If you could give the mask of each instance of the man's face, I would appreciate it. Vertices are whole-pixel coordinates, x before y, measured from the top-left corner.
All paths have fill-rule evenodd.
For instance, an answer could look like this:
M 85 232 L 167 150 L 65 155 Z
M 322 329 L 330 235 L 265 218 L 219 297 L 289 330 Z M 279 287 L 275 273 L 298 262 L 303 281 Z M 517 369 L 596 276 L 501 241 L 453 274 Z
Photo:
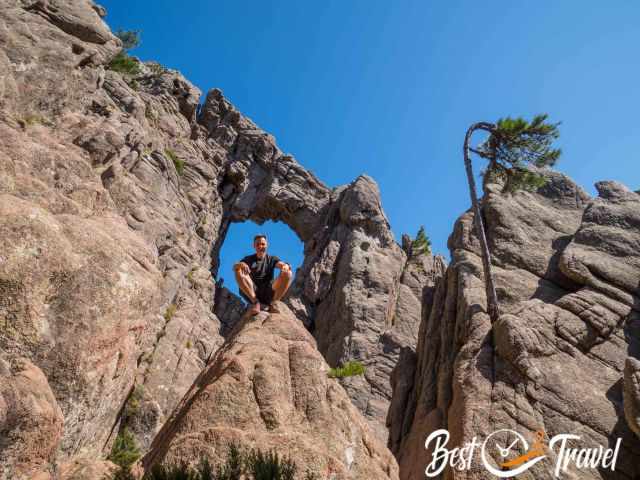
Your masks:
M 254 242 L 254 246 L 257 256 L 261 258 L 266 252 L 268 244 L 266 239 L 264 238 L 259 238 Z

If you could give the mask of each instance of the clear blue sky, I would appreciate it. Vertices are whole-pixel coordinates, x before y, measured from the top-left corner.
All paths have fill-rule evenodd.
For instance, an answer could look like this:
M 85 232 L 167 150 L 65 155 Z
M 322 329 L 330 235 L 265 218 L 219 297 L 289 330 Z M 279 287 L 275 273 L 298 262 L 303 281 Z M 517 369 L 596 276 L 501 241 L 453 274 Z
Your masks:
M 143 1 L 103 0 L 112 29 L 142 29 L 142 45 L 131 53 L 179 70 L 204 92 L 216 86 L 247 116 L 276 137 L 279 146 L 331 187 L 350 182 L 362 172 L 371 175 L 379 183 L 384 207 L 397 239 L 404 231 L 413 234 L 424 224 L 437 252 L 447 254 L 446 241 L 455 220 L 470 204 L 461 155 L 461 143 L 468 124 L 479 120 L 494 121 L 503 116 L 548 112 L 552 120 L 562 121 L 559 145 L 564 152 L 556 168 L 572 177 L 592 195 L 595 180 L 618 179 L 635 190 L 640 188 L 640 63 L 637 59 L 640 42 L 640 2 L 517 1 L 424 1 L 339 0 L 312 1 Z M 297 264 L 303 255 L 294 234 L 273 226 L 234 225 L 222 251 L 222 275 L 250 246 L 250 233 L 260 230 L 274 235 L 273 251 Z

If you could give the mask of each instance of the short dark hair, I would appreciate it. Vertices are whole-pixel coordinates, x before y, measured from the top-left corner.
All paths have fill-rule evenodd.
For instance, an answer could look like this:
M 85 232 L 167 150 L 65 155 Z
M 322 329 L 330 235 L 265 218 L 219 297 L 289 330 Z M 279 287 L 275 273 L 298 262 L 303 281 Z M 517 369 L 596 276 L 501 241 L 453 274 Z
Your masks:
M 265 234 L 259 234 L 255 236 L 253 242 L 255 244 L 257 240 L 261 239 L 259 238 L 264 238 L 266 242 L 267 240 L 267 238 Z

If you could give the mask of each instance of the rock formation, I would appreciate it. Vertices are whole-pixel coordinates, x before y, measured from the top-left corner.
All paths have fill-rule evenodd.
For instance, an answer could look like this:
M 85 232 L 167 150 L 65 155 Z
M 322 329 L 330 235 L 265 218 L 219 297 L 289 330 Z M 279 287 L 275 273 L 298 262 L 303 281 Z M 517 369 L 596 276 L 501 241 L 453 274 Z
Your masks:
M 628 357 L 626 363 L 624 373 L 624 404 L 625 418 L 630 428 L 640 437 L 640 361 L 636 358 L 632 357 Z
M 547 185 L 534 193 L 501 194 L 499 185 L 487 185 L 483 202 L 502 315 L 492 329 L 486 310 L 479 245 L 472 228 L 472 212 L 465 213 L 457 222 L 449 242 L 453 260 L 421 325 L 417 356 L 413 359 L 416 371 L 405 417 L 392 426 L 392 437 L 402 439 L 392 447 L 400 462 L 401 478 L 412 479 L 422 475 L 431 457 L 423 445 L 428 434 L 441 427 L 450 430 L 452 446 L 460 446 L 477 436 L 484 437 L 503 427 L 529 434 L 543 428 L 546 440 L 559 433 L 580 434 L 583 447 L 611 446 L 619 436 L 623 440 L 615 472 L 594 470 L 568 471 L 577 478 L 635 478 L 640 471 L 640 443 L 631 430 L 638 431 L 638 383 L 637 374 L 640 279 L 640 196 L 613 182 L 598 182 L 599 197 L 591 199 L 565 176 L 549 172 Z M 552 478 L 556 452 L 546 451 L 550 458 L 533 466 L 527 473 L 531 478 Z M 445 473 L 447 478 L 494 478 L 478 464 L 475 470 Z
M 56 455 L 56 464 L 107 455 L 118 432 L 125 426 L 133 431 L 140 446 L 145 450 L 239 318 L 239 305 L 235 296 L 217 284 L 219 252 L 231 222 L 272 220 L 285 222 L 305 244 L 305 257 L 287 301 L 296 315 L 312 332 L 331 367 L 350 359 L 360 359 L 367 367 L 365 378 L 344 385 L 383 443 L 387 435 L 385 423 L 391 396 L 389 377 L 403 349 L 414 349 L 420 312 L 420 288 L 432 285 L 443 264 L 425 255 L 420 275 L 414 275 L 406 254 L 394 240 L 380 203 L 377 184 L 365 175 L 349 185 L 330 189 L 277 147 L 274 139 L 242 115 L 214 88 L 199 107 L 200 92 L 177 72 L 153 63 L 138 63 L 139 74 L 121 74 L 108 67 L 122 45 L 101 19 L 107 13 L 89 0 L 27 0 L 0 4 L 0 72 L 0 235 L 4 243 L 0 264 L 0 357 L 30 363 L 42 371 L 65 420 Z
M 566 177 L 550 172 L 548 184 L 535 193 L 501 194 L 497 185 L 486 185 L 483 203 L 503 315 L 492 327 L 485 312 L 479 250 L 468 211 L 457 221 L 449 243 L 453 263 L 446 270 L 443 258 L 413 252 L 408 241 L 396 244 L 374 180 L 364 174 L 349 184 L 331 189 L 276 146 L 275 139 L 246 118 L 215 88 L 200 105 L 200 91 L 179 73 L 152 62 L 137 62 L 139 73 L 118 73 L 109 64 L 123 47 L 104 22 L 105 10 L 89 0 L 13 0 L 0 4 L 0 258 L 0 478 L 80 478 L 109 471 L 113 466 L 104 460 L 120 430 L 129 428 L 144 452 L 153 444 L 152 459 L 178 454 L 174 438 L 192 430 L 196 447 L 204 433 L 191 425 L 197 413 L 185 404 L 190 398 L 201 411 L 212 412 L 204 392 L 224 392 L 225 385 L 206 380 L 218 368 L 229 382 L 237 366 L 250 367 L 255 376 L 238 377 L 244 387 L 258 388 L 255 399 L 248 397 L 238 418 L 215 412 L 212 431 L 233 431 L 222 423 L 253 421 L 264 440 L 280 446 L 272 432 L 296 419 L 309 437 L 298 437 L 301 445 L 323 438 L 323 456 L 304 460 L 313 470 L 333 466 L 344 476 L 394 477 L 394 466 L 383 446 L 386 442 L 399 459 L 401 478 L 421 478 L 429 453 L 424 451 L 424 436 L 438 427 L 448 427 L 456 444 L 499 427 L 544 428 L 546 435 L 578 430 L 587 442 L 605 445 L 620 435 L 624 444 L 616 473 L 588 472 L 597 478 L 632 478 L 637 474 L 640 422 L 639 247 L 639 195 L 614 182 L 598 183 L 599 197 L 591 199 Z M 242 303 L 222 285 L 218 256 L 231 222 L 272 220 L 286 223 L 304 243 L 304 258 L 286 302 L 296 321 L 287 313 L 283 321 L 295 332 L 288 336 L 268 319 L 259 320 L 280 350 L 272 352 L 257 337 L 254 324 L 241 319 Z M 271 356 L 268 368 L 308 373 L 315 384 L 299 384 L 297 375 L 283 377 L 294 397 L 281 400 L 291 419 L 272 407 L 276 388 L 255 356 L 262 347 Z M 330 382 L 320 372 L 354 358 L 366 366 L 365 376 Z M 330 394 L 313 423 L 300 408 L 317 390 Z M 282 363 L 284 350 L 297 351 L 320 369 Z M 348 435 L 323 418 L 340 403 L 337 425 L 352 425 Z M 548 464 L 537 464 L 531 475 L 549 479 Z M 245 337 L 256 343 L 244 357 L 237 340 Z M 467 478 L 483 478 L 481 471 L 467 473 Z M 344 392 L 366 420 L 346 402 Z M 320 422 L 330 423 L 322 434 Z
M 156 438 L 144 463 L 149 464 L 161 461 L 172 463 L 186 458 L 195 463 L 203 455 L 216 463 L 224 463 L 230 443 L 236 443 L 244 450 L 251 448 L 276 451 L 293 459 L 302 475 L 311 472 L 322 478 L 346 479 L 351 478 L 390 479 L 398 478 L 397 465 L 393 456 L 371 431 L 368 425 L 337 381 L 328 377 L 328 366 L 319 352 L 312 336 L 287 308 L 283 306 L 281 314 L 261 313 L 255 317 L 245 314 L 224 346 L 217 351 L 213 360 L 198 378 Z
M 335 366 L 353 359 L 361 361 L 366 367 L 365 377 L 355 377 L 342 381 L 353 401 L 369 420 L 381 440 L 387 442 L 386 418 L 391 396 L 390 376 L 403 348 L 415 349 L 421 309 L 422 289 L 428 289 L 444 271 L 444 259 L 421 254 L 407 261 L 407 255 L 393 239 L 380 204 L 377 186 L 369 177 L 362 176 L 349 186 L 335 189 L 319 229 L 308 245 L 311 251 L 307 254 L 305 245 L 305 262 L 297 274 L 290 302 L 298 317 L 311 326 L 318 343 L 318 347 L 331 366 Z
M 54 459 L 57 446 L 62 436 L 63 424 L 62 413 L 42 371 L 30 362 L 19 359 L 8 360 L 0 358 L 0 429 L 2 436 L 0 451 L 0 465 L 2 469 L 2 478 L 27 478 L 43 470 Z

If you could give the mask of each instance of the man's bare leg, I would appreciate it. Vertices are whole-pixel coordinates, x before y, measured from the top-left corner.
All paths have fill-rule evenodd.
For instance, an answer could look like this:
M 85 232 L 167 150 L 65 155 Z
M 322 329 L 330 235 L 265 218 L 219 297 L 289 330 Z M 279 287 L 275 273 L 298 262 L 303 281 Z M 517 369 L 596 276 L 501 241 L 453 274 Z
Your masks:
M 292 282 L 293 275 L 291 270 L 281 271 L 281 272 L 273 283 L 272 288 L 274 293 L 272 302 L 279 301 L 285 294 L 288 290 Z M 277 306 L 272 309 L 277 311 Z
M 242 273 L 239 269 L 235 271 L 236 275 L 236 280 L 242 292 L 246 295 L 251 299 L 253 306 L 253 313 L 256 314 L 260 311 L 259 303 L 256 296 L 253 282 L 251 278 L 250 274 Z

